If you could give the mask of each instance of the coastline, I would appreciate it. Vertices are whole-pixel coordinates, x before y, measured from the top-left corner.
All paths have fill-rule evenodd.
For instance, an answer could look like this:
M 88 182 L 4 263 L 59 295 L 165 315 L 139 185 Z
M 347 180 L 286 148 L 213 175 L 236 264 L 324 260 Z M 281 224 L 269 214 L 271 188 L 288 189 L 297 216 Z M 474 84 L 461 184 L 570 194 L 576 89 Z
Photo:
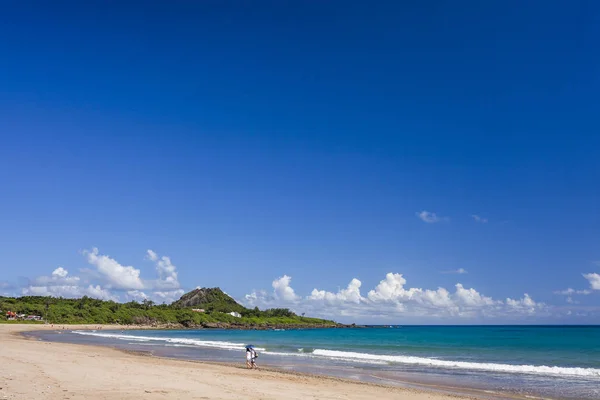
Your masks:
M 63 325 L 56 326 L 32 324 L 0 324 L 0 340 L 3 345 L 0 354 L 0 394 L 6 399 L 26 399 L 35 398 L 58 399 L 107 399 L 111 398 L 130 399 L 143 397 L 150 399 L 200 398 L 207 399 L 234 399 L 247 396 L 269 399 L 287 398 L 292 399 L 325 399 L 332 398 L 365 399 L 377 397 L 383 400 L 390 399 L 425 400 L 519 398 L 503 394 L 436 386 L 428 386 L 407 382 L 403 387 L 355 381 L 354 380 L 265 368 L 258 371 L 247 371 L 242 365 L 213 362 L 194 361 L 148 356 L 142 353 L 119 350 L 108 347 L 40 341 L 29 338 L 21 334 L 32 331 L 61 330 Z M 65 329 L 97 329 L 101 325 L 64 325 Z M 123 329 L 123 326 L 103 325 L 102 329 Z M 157 329 L 141 326 L 137 329 Z
M 58 323 L 46 324 L 38 322 L 29 322 L 23 323 L 19 321 L 12 321 L 8 322 L 1 322 L 0 325 L 30 325 L 42 327 L 50 325 L 56 329 L 64 326 L 74 330 L 73 326 L 85 327 L 81 329 L 95 329 L 96 326 L 108 330 L 206 330 L 217 329 L 239 331 L 259 331 L 283 329 L 305 330 L 324 329 L 343 329 L 370 328 L 363 325 L 349 324 L 351 325 L 343 324 L 330 325 L 322 324 L 278 324 L 254 325 L 218 322 L 213 323 L 191 324 L 186 325 L 178 323 L 158 323 L 136 324 L 74 324 Z M 39 330 L 46 330 L 44 328 Z

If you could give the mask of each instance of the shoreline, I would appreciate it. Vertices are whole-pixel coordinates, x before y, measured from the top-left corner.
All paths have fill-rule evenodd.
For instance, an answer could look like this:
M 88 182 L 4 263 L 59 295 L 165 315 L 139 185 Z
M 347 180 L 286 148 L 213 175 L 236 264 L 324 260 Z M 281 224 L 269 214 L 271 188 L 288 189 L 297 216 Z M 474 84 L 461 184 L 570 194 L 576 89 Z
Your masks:
M 363 325 L 357 325 L 353 324 L 349 325 L 340 324 L 334 325 L 296 324 L 253 325 L 223 323 L 209 323 L 194 325 L 187 325 L 176 323 L 152 324 L 133 324 L 129 325 L 115 324 L 80 324 L 46 323 L 35 322 L 23 323 L 20 321 L 15 322 L 11 321 L 8 322 L 4 321 L 0 325 L 22 325 L 45 326 L 50 325 L 60 327 L 71 327 L 75 326 L 90 327 L 86 329 L 94 329 L 91 327 L 104 327 L 101 329 L 119 330 L 117 329 L 132 330 L 213 330 L 218 329 L 222 330 L 243 331 L 261 331 L 282 329 L 289 330 L 306 330 L 329 329 L 362 329 L 373 328 Z
M 10 361 L 19 362 L 20 349 L 30 348 L 29 357 L 22 356 L 34 370 L 54 369 L 64 362 L 79 365 L 79 373 L 90 375 L 98 370 L 98 360 L 114 371 L 125 369 L 125 374 L 138 374 L 149 369 L 159 373 L 160 379 L 140 382 L 150 387 L 142 392 L 122 383 L 116 385 L 115 390 L 128 393 L 124 398 L 134 398 L 160 392 L 163 399 L 180 398 L 182 387 L 164 387 L 169 377 L 175 380 L 183 373 L 187 378 L 182 386 L 187 389 L 186 396 L 195 396 L 193 387 L 199 383 L 209 387 L 201 391 L 206 399 L 236 398 L 251 395 L 243 386 L 234 397 L 223 397 L 223 391 L 231 391 L 232 387 L 228 382 L 232 380 L 242 382 L 263 391 L 260 398 L 281 398 L 281 392 L 285 390 L 285 398 L 352 398 L 360 399 L 367 398 L 424 400 L 471 399 L 519 399 L 526 398 L 510 394 L 458 387 L 431 385 L 405 381 L 394 381 L 395 385 L 383 383 L 375 383 L 337 377 L 285 370 L 271 367 L 262 368 L 258 371 L 247 371 L 241 364 L 179 359 L 155 356 L 149 353 L 116 349 L 109 346 L 62 343 L 36 340 L 22 334 L 27 332 L 40 331 L 78 330 L 101 329 L 106 330 L 125 329 L 124 325 L 58 325 L 54 327 L 40 324 L 0 324 L 0 340 L 17 346 L 9 346 L 0 353 L 0 377 L 10 375 Z M 51 396 L 43 391 L 42 397 L 30 393 L 28 397 L 3 397 L 8 399 L 35 398 L 63 399 L 68 397 Z M 62 377 L 59 387 L 78 386 L 82 383 Z M 84 388 L 78 388 L 85 392 L 84 399 L 114 398 L 104 395 L 96 397 Z M 0 394 L 7 395 L 13 385 L 8 381 L 0 382 L 3 389 Z M 39 377 L 25 375 L 24 385 Z M 115 381 L 115 377 L 104 370 L 104 378 Z M 154 327 L 139 326 L 133 329 L 158 329 Z M 44 362 L 35 360 L 43 353 Z M 132 366 L 141 371 L 129 371 Z M 199 373 L 205 378 L 198 382 Z M 166 395 L 173 392 L 178 392 L 173 396 Z M 74 389 L 63 389 L 64 393 Z M 98 383 L 104 379 L 97 377 Z M 55 357 L 58 350 L 59 357 Z M 323 395 L 330 392 L 330 396 Z

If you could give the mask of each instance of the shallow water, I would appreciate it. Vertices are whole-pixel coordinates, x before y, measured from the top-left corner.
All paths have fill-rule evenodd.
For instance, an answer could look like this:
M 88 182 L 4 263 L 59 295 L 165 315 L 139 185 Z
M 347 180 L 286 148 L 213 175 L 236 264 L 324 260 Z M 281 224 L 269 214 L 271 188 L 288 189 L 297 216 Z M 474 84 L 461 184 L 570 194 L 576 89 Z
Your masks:
M 334 329 L 265 331 L 185 330 L 68 332 L 64 334 L 38 333 L 45 339 L 71 342 L 109 345 L 125 349 L 150 351 L 154 355 L 190 359 L 231 362 L 244 362 L 244 345 L 253 344 L 259 350 L 259 363 L 290 370 L 322 374 L 389 384 L 404 384 L 411 382 L 465 388 L 474 388 L 491 392 L 504 392 L 528 396 L 573 399 L 600 399 L 600 327 L 486 326 L 475 327 L 453 326 L 409 326 L 359 329 Z

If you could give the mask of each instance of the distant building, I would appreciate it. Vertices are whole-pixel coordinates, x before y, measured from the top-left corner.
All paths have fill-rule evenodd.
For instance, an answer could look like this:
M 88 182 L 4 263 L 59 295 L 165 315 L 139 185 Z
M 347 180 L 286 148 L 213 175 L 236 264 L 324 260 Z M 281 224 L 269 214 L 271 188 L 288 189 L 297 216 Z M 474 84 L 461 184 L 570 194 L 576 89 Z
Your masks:
M 192 309 L 192 311 L 202 313 L 206 312 L 205 311 L 204 309 Z
M 234 316 L 232 317 L 240 318 L 242 317 L 240 313 L 236 312 L 231 312 L 228 314 Z

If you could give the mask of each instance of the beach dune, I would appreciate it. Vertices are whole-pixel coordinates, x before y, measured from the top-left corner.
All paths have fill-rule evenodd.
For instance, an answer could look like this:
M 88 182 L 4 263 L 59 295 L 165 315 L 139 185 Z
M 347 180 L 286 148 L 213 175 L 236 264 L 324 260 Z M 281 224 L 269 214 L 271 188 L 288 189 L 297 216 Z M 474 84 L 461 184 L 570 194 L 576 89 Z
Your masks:
M 243 398 L 262 399 L 374 399 L 441 400 L 458 397 L 440 393 L 356 383 L 327 378 L 298 375 L 272 371 L 249 371 L 242 368 L 242 360 L 239 367 L 158 358 L 132 354 L 109 348 L 48 342 L 25 338 L 20 333 L 27 330 L 52 329 L 48 326 L 36 325 L 0 325 L 0 399 L 149 399 L 239 399 Z M 73 326 L 68 329 L 83 329 L 91 327 Z

